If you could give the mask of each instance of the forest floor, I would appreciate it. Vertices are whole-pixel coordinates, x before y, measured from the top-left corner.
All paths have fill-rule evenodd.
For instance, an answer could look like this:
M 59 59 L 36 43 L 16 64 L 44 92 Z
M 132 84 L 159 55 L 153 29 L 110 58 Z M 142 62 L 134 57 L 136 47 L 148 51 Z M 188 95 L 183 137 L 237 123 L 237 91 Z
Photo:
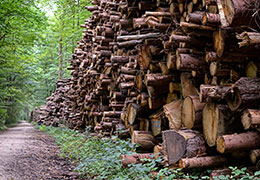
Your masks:
M 78 175 L 73 171 L 73 166 L 68 159 L 59 156 L 60 152 L 59 147 L 55 144 L 55 140 L 45 133 L 35 129 L 32 124 L 22 121 L 18 125 L 0 133 L 0 180 L 40 180 L 45 179 L 58 180 L 76 180 L 80 179 Z

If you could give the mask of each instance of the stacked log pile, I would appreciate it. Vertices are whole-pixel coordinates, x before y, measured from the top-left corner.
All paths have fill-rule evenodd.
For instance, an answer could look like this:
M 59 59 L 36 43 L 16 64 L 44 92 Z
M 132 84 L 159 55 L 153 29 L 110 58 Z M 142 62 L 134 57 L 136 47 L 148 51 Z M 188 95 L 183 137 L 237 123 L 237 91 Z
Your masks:
M 259 38 L 259 4 L 257 0 L 157 0 L 152 1 L 144 0 L 94 0 L 93 5 L 85 8 L 93 13 L 83 25 L 84 29 L 83 36 L 71 59 L 71 87 L 69 94 L 72 104 L 68 121 L 69 127 L 77 129 L 91 126 L 98 135 L 110 136 L 115 132 L 119 137 L 126 138 L 131 136 L 132 142 L 140 145 L 139 149 L 149 153 L 153 150 L 161 153 L 165 156 L 166 164 L 186 168 L 192 168 L 225 165 L 240 152 L 249 157 L 249 151 L 251 160 L 254 164 L 259 160 L 260 136 L 257 130 L 260 123 L 260 63 Z
M 57 81 L 56 86 L 56 88 L 55 92 L 53 92 L 51 96 L 47 98 L 47 100 L 46 104 L 41 106 L 33 111 L 32 110 L 31 116 L 31 120 L 36 122 L 39 124 L 43 124 L 48 125 L 57 126 L 60 124 L 65 124 L 69 123 L 67 121 L 69 117 L 71 110 L 71 103 L 70 99 L 68 95 L 70 90 L 70 79 L 64 79 Z

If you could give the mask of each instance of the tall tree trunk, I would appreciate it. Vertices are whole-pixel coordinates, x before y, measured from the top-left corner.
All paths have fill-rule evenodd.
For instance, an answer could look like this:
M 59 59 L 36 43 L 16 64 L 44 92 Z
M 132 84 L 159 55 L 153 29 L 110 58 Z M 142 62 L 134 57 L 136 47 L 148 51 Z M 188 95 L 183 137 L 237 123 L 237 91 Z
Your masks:
M 79 18 L 80 14 L 79 16 L 80 9 L 80 5 L 79 7 L 80 0 L 77 0 L 77 9 L 78 13 L 77 22 L 77 29 L 79 30 L 80 25 L 79 22 Z
M 58 78 L 59 80 L 62 79 L 62 68 L 63 60 L 63 56 L 62 47 L 63 49 L 62 44 L 62 38 L 60 35 L 59 42 L 59 67 Z

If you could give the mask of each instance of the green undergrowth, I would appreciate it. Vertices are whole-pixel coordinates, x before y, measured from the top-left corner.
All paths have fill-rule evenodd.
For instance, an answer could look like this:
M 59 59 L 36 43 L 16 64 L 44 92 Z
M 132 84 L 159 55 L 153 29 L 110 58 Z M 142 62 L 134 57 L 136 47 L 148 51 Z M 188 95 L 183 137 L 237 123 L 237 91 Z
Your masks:
M 209 179 L 209 174 L 212 170 L 184 172 L 180 169 L 172 169 L 164 168 L 160 166 L 161 159 L 151 160 L 145 159 L 145 164 L 132 164 L 125 168 L 121 165 L 120 155 L 125 154 L 131 155 L 135 153 L 136 145 L 131 144 L 129 141 L 120 140 L 115 136 L 110 139 L 101 139 L 96 137 L 88 138 L 88 131 L 82 133 L 65 128 L 58 127 L 50 127 L 42 125 L 40 126 L 35 126 L 40 130 L 48 133 L 55 138 L 56 142 L 61 147 L 61 156 L 66 157 L 73 161 L 77 165 L 75 169 L 82 177 L 89 179 L 103 179 L 128 180 L 126 179 L 135 180 L 147 180 L 154 179 L 158 180 L 187 179 Z M 231 175 L 223 176 L 216 178 L 225 180 L 234 179 L 239 179 L 250 180 L 255 178 L 257 176 L 250 175 L 245 172 L 245 169 L 239 169 L 235 168 Z M 157 172 L 156 174 L 150 172 Z

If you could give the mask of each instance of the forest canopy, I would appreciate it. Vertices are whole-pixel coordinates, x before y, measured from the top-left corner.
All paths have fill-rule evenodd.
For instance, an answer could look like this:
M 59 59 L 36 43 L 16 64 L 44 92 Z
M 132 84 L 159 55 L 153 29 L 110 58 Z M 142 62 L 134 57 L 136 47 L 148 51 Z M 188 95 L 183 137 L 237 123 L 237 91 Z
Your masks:
M 1 69 L 0 74 L 0 129 L 21 119 L 27 119 L 31 110 L 35 107 L 45 103 L 45 99 L 55 90 L 55 83 L 58 78 L 64 78 L 69 77 L 69 73 L 66 69 L 77 42 L 81 38 L 82 30 L 80 26 L 91 13 L 83 8 L 91 3 L 87 0 L 0 0 L 0 65 Z

